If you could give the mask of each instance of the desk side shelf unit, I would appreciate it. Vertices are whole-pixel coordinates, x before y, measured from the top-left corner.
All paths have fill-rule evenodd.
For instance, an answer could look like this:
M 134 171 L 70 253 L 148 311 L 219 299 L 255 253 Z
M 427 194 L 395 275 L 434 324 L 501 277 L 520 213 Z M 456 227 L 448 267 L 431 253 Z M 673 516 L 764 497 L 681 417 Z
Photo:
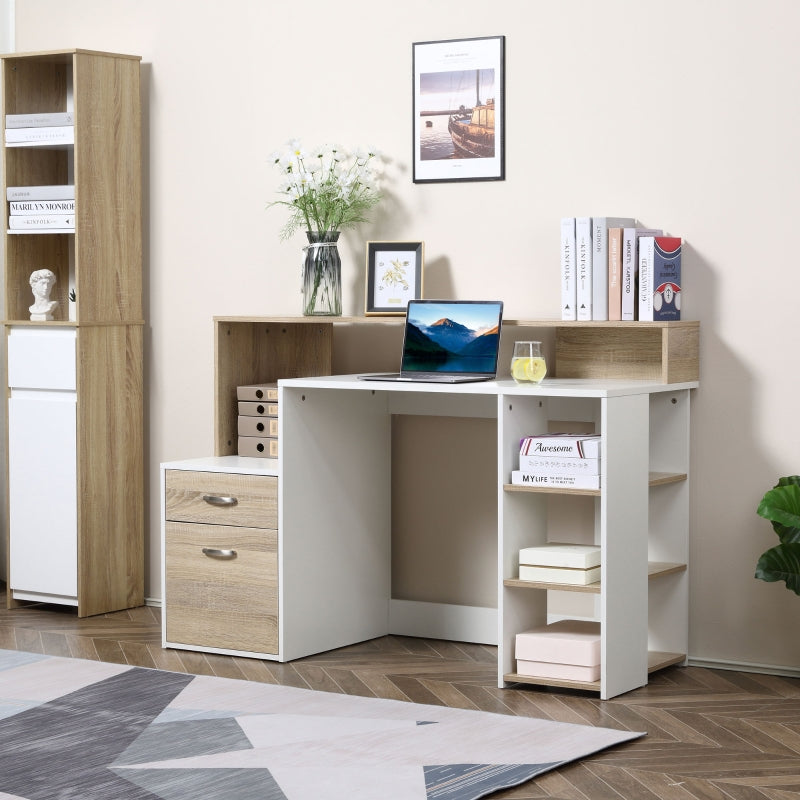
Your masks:
M 685 662 L 688 643 L 688 574 L 689 410 L 691 390 L 698 385 L 699 323 L 606 323 L 504 320 L 499 380 L 459 387 L 366 383 L 332 374 L 392 369 L 399 349 L 402 318 L 217 317 L 215 324 L 215 458 L 181 463 L 177 468 L 265 473 L 276 476 L 278 509 L 277 572 L 267 579 L 278 584 L 278 608 L 269 611 L 269 626 L 277 619 L 277 645 L 272 652 L 172 642 L 165 632 L 164 645 L 240 653 L 283 661 L 389 633 L 385 610 L 391 596 L 389 486 L 391 482 L 390 418 L 400 408 L 423 414 L 447 414 L 449 408 L 497 419 L 497 585 L 496 638 L 489 643 L 498 645 L 498 686 L 529 684 L 563 686 L 593 691 L 606 699 L 646 684 L 649 671 Z M 552 598 L 562 591 L 585 593 L 601 626 L 601 678 L 593 683 L 527 678 L 516 673 L 513 642 L 517 633 L 553 621 Z M 521 436 L 548 430 L 553 421 L 589 423 L 602 435 L 603 488 L 595 491 L 546 490 L 509 484 Z M 593 523 L 579 540 L 601 546 L 601 581 L 589 586 L 569 587 L 518 580 L 518 550 L 548 541 L 549 504 L 563 502 L 566 493 L 570 503 L 584 504 Z M 279 459 L 244 459 L 237 456 L 236 386 L 281 380 Z M 512 341 L 538 337 L 547 343 L 549 378 L 539 389 L 517 386 L 506 373 Z M 366 346 L 384 335 L 397 344 L 388 363 L 378 364 Z M 336 548 L 349 554 L 338 577 L 335 570 Z M 372 549 L 374 553 L 354 564 L 353 554 Z M 313 484 L 316 502 L 300 502 Z M 169 618 L 171 597 L 166 589 L 164 618 Z M 336 440 L 337 452 L 328 456 L 323 448 Z M 324 557 L 330 561 L 311 567 L 308 560 Z M 347 495 L 348 504 L 335 504 L 337 493 Z M 309 473 L 308 447 L 317 455 Z M 330 415 L 336 415 L 336 432 L 331 434 Z M 308 581 L 309 570 L 321 581 Z

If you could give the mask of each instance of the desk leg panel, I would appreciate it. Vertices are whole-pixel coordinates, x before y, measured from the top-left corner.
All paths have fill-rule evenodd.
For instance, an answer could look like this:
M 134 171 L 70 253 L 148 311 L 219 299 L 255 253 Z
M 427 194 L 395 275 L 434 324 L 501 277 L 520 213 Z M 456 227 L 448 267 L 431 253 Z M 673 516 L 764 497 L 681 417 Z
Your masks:
M 391 587 L 391 417 L 381 392 L 339 392 L 333 389 L 280 388 L 281 498 L 279 505 L 279 549 L 281 565 L 280 631 L 283 659 L 289 660 L 384 635 L 388 632 L 388 612 Z

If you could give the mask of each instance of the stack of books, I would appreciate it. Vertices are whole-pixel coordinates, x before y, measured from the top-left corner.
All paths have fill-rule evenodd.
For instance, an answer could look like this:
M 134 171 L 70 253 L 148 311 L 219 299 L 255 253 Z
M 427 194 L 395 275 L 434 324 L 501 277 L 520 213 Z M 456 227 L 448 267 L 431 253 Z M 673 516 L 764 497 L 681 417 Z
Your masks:
M 680 319 L 681 296 L 681 238 L 664 236 L 662 229 L 642 228 L 632 217 L 566 217 L 561 220 L 560 272 L 561 276 L 561 312 L 563 320 L 655 321 Z
M 537 582 L 557 583 L 571 585 L 589 585 L 600 580 L 601 568 L 601 555 L 599 546 L 558 543 L 522 548 L 519 553 L 519 579 Z
M 31 232 L 73 233 L 75 229 L 75 185 L 57 185 L 55 186 L 7 187 L 8 212 L 8 228 L 12 233 Z
M 600 679 L 601 634 L 599 621 L 564 620 L 517 634 L 515 648 L 518 674 L 532 677 L 593 682 Z
M 278 393 L 277 384 L 268 384 L 250 385 L 237 387 L 238 414 L 238 455 L 243 456 L 278 458 Z
M 74 112 L 54 112 L 52 113 L 15 114 L 7 114 L 5 122 L 5 142 L 7 146 L 15 147 L 32 146 L 65 145 L 74 144 Z
M 519 468 L 511 472 L 511 483 L 544 488 L 566 488 L 595 490 L 601 488 L 601 435 L 556 433 L 527 436 L 520 441 L 519 456 Z

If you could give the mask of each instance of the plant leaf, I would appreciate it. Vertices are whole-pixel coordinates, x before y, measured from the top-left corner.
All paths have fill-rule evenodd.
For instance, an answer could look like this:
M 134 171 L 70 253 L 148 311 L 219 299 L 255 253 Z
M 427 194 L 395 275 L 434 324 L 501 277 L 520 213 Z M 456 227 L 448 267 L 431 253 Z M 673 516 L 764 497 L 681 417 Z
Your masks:
M 765 493 L 757 509 L 757 514 L 772 522 L 773 528 L 778 535 L 782 543 L 800 542 L 800 486 L 796 481 L 800 481 L 797 475 L 787 478 L 781 478 L 777 486 Z
M 796 543 L 778 545 L 762 554 L 758 561 L 755 574 L 756 578 L 767 582 L 784 581 L 789 589 L 800 595 L 800 544 Z

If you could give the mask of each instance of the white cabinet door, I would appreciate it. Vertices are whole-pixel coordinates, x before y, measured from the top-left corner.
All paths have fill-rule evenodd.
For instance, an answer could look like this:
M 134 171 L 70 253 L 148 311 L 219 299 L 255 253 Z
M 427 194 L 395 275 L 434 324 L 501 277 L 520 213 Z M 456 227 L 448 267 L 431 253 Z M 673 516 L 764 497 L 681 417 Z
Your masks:
M 9 496 L 9 581 L 14 597 L 21 599 L 41 599 L 73 604 L 77 602 L 77 429 L 76 406 L 76 330 L 71 328 L 15 328 L 9 330 L 8 345 L 9 420 L 8 441 Z
M 13 394 L 9 401 L 9 452 L 10 584 L 16 598 L 27 599 L 22 593 L 44 594 L 55 599 L 77 598 L 77 494 L 76 471 L 76 394 L 67 392 L 55 393 Z

